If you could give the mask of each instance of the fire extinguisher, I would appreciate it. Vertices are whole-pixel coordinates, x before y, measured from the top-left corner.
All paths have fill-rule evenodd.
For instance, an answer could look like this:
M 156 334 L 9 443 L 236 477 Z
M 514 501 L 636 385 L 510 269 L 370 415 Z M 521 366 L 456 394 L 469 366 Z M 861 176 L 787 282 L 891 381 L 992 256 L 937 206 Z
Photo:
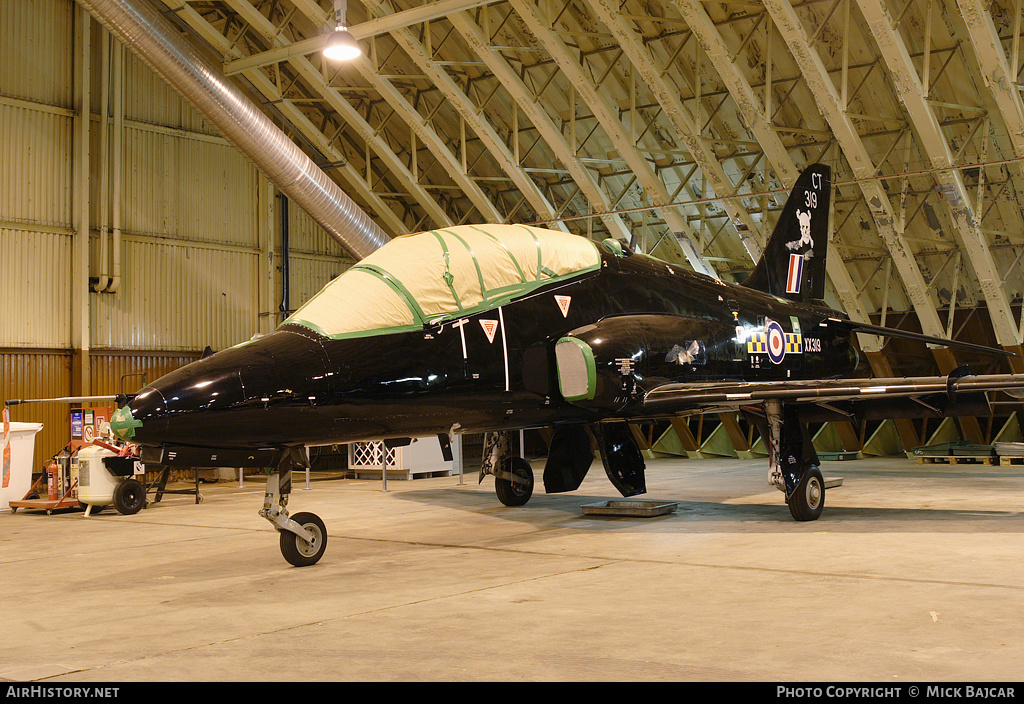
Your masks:
M 58 501 L 66 494 L 68 489 L 66 483 L 69 473 L 69 466 L 71 455 L 63 450 L 47 468 L 48 476 L 47 488 L 49 501 Z
M 47 468 L 47 487 L 48 499 L 51 501 L 57 501 L 60 497 L 59 464 L 55 461 L 51 461 Z

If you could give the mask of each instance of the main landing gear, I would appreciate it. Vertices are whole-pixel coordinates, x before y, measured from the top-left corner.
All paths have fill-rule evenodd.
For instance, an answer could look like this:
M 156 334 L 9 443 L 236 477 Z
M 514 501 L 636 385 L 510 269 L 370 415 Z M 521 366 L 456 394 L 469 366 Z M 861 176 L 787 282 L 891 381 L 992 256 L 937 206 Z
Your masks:
M 769 399 L 762 408 L 743 407 L 748 420 L 760 428 L 770 447 L 770 468 L 769 483 L 783 492 L 792 517 L 798 521 L 814 521 L 821 516 L 825 503 L 825 484 L 814 448 L 805 423 L 801 421 L 798 407 Z M 529 462 L 512 455 L 509 431 L 485 433 L 480 482 L 487 473 L 495 476 L 495 493 L 504 506 L 523 506 L 530 500 L 534 487 L 534 474 Z M 592 427 L 609 480 L 624 497 L 646 493 L 644 460 L 625 423 L 606 423 Z M 579 459 L 592 456 L 589 435 L 583 427 L 564 426 L 556 429 L 544 475 L 545 490 L 549 493 L 572 491 L 579 487 L 591 462 Z
M 292 472 L 295 467 L 304 467 L 306 460 L 305 455 L 301 448 L 297 449 L 287 450 L 276 469 L 268 477 L 264 505 L 258 514 L 270 521 L 279 532 L 281 553 L 287 562 L 298 567 L 313 565 L 324 555 L 327 542 L 327 533 L 324 522 L 315 514 L 306 512 L 297 513 L 290 518 L 286 508 L 292 484 Z
M 480 482 L 487 473 L 495 476 L 495 492 L 500 502 L 506 506 L 521 506 L 526 504 L 532 496 L 534 485 L 534 476 L 532 467 L 526 460 L 512 455 L 509 433 L 505 431 L 485 433 L 484 440 L 483 456 L 479 478 Z
M 800 422 L 797 410 L 776 400 L 769 400 L 764 403 L 765 416 L 762 422 L 766 425 L 770 442 L 770 470 L 769 483 L 784 492 L 791 515 L 796 521 L 812 521 L 818 519 L 823 511 L 825 499 L 825 484 L 818 463 L 818 459 L 805 425 Z
M 582 424 L 557 426 L 554 430 L 547 461 L 543 473 L 543 482 L 546 493 L 559 493 L 577 490 L 584 479 L 593 460 L 592 439 L 596 442 L 606 474 L 613 485 L 625 498 L 646 492 L 644 459 L 627 425 L 613 422 L 588 427 Z M 508 430 L 485 434 L 480 480 L 487 474 L 495 475 L 495 490 L 498 498 L 505 506 L 522 506 L 531 498 L 534 487 L 534 475 L 532 467 L 526 460 L 512 455 Z

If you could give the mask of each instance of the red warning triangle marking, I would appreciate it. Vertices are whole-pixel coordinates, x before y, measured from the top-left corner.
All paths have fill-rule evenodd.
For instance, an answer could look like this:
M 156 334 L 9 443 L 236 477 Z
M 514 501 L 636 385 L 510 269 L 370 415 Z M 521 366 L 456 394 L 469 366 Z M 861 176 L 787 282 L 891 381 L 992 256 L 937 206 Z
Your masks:
M 493 343 L 496 330 L 499 324 L 497 320 L 481 319 L 479 320 L 484 332 L 488 339 L 489 343 Z
M 563 317 L 567 317 L 567 315 L 571 301 L 571 297 L 564 295 L 555 295 L 554 297 L 563 315 Z

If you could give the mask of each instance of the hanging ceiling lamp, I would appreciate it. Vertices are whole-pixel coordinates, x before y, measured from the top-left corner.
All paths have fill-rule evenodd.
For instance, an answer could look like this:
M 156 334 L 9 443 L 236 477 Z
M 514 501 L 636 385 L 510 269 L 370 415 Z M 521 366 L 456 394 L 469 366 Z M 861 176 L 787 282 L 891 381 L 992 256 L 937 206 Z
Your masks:
M 347 0 L 335 0 L 335 20 L 336 28 L 328 37 L 323 52 L 328 59 L 337 60 L 351 60 L 361 55 L 361 49 L 353 36 L 347 29 Z

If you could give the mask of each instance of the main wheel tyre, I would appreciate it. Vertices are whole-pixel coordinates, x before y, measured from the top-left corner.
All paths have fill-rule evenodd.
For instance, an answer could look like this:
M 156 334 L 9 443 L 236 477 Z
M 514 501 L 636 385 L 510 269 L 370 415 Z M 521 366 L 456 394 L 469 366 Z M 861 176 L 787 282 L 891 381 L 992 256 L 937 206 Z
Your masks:
M 812 465 L 804 473 L 796 489 L 788 501 L 790 512 L 794 519 L 798 521 L 810 521 L 818 519 L 823 511 L 825 498 L 825 488 L 823 478 L 818 466 Z
M 113 494 L 113 502 L 115 507 L 118 512 L 124 515 L 133 515 L 137 513 L 144 507 L 146 494 L 145 488 L 139 480 L 131 479 L 126 479 L 118 484 L 115 488 Z
M 521 506 L 526 504 L 531 497 L 534 485 L 534 477 L 531 465 L 524 459 L 517 457 L 502 459 L 501 467 L 504 472 L 509 472 L 522 481 L 514 481 L 510 479 L 495 477 L 495 488 L 496 494 L 501 503 L 507 506 Z
M 310 544 L 296 534 L 286 530 L 280 530 L 280 548 L 283 556 L 287 562 L 298 567 L 313 565 L 322 557 L 325 551 L 327 540 L 327 533 L 324 522 L 314 513 L 302 512 L 291 516 L 292 520 L 304 527 L 313 536 L 313 540 Z

